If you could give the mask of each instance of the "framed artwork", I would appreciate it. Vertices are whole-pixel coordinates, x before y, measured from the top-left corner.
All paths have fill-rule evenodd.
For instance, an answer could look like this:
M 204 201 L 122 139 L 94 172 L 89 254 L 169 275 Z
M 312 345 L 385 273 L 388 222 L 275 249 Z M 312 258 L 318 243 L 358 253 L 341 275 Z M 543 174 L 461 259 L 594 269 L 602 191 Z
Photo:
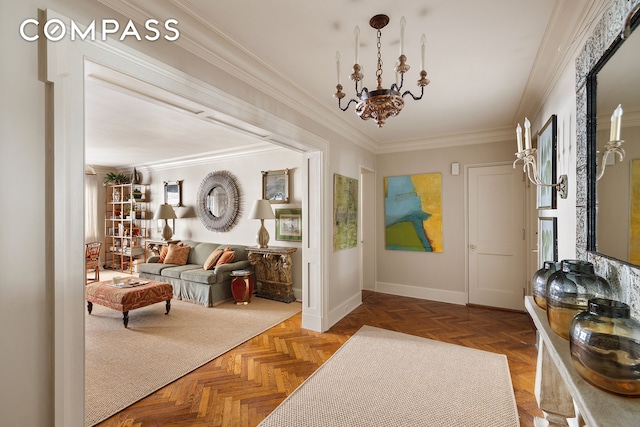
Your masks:
M 282 169 L 284 170 L 262 171 L 262 198 L 268 200 L 273 204 L 282 204 L 289 203 L 289 169 Z
M 334 251 L 356 247 L 357 243 L 358 213 L 358 180 L 337 174 L 334 174 L 334 198 L 333 202 L 334 212 L 334 231 L 333 235 L 334 245 Z
M 302 219 L 301 214 L 302 210 L 298 208 L 298 209 L 275 209 L 276 223 L 276 240 L 287 241 L 302 241 Z
M 385 236 L 385 249 L 390 250 L 398 250 L 428 252 L 443 252 L 442 211 L 442 178 L 440 173 L 422 174 L 384 177 Z
M 540 266 L 546 261 L 558 261 L 557 227 L 557 218 L 553 217 L 539 217 L 538 234 L 538 262 Z
M 182 207 L 182 180 L 177 181 L 164 181 L 164 203 L 176 207 Z
M 539 172 L 541 181 L 546 184 L 556 184 L 557 152 L 557 115 L 552 115 L 539 132 L 537 136 L 537 159 Z M 557 192 L 555 187 L 537 186 L 537 209 L 556 209 Z

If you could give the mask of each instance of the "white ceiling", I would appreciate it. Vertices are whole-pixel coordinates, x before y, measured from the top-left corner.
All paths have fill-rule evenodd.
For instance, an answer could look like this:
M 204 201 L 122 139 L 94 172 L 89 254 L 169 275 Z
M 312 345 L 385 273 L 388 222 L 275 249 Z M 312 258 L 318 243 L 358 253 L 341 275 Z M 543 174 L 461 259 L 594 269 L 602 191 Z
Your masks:
M 451 141 L 482 141 L 503 140 L 513 133 L 513 127 L 527 115 L 536 114 L 571 53 L 588 17 L 593 18 L 598 12 L 589 0 L 433 0 L 411 1 L 370 0 L 277 1 L 249 0 L 224 1 L 174 0 L 160 6 L 151 0 L 100 0 L 106 4 L 138 20 L 161 16 L 178 18 L 181 36 L 212 50 L 211 40 L 225 39 L 241 52 L 259 62 L 275 76 L 290 83 L 293 94 L 301 93 L 343 126 L 369 142 L 379 152 L 399 151 L 406 147 L 429 147 Z M 94 65 L 87 70 L 86 100 L 87 164 L 110 166 L 127 166 L 157 163 L 171 159 L 188 158 L 233 147 L 258 150 L 266 146 L 263 140 L 225 128 L 194 114 L 187 101 L 172 99 L 169 104 L 162 101 L 172 95 L 124 77 Z M 419 42 L 422 33 L 427 34 L 426 69 L 430 81 L 420 102 L 405 98 L 405 107 L 399 116 L 391 118 L 381 130 L 371 121 L 361 121 L 352 110 L 340 112 L 333 97 L 336 83 L 335 53 L 340 50 L 342 82 L 348 98 L 354 95 L 348 76 L 353 62 L 354 26 L 359 25 L 361 33 L 360 61 L 368 88 L 373 88 L 375 68 L 375 31 L 368 24 L 370 17 L 380 13 L 388 14 L 391 22 L 382 31 L 383 84 L 386 88 L 395 81 L 393 67 L 399 52 L 399 22 L 402 15 L 406 17 L 405 53 L 412 68 L 405 76 L 405 88 L 415 90 L 420 68 Z M 181 101 L 186 108 L 175 108 Z

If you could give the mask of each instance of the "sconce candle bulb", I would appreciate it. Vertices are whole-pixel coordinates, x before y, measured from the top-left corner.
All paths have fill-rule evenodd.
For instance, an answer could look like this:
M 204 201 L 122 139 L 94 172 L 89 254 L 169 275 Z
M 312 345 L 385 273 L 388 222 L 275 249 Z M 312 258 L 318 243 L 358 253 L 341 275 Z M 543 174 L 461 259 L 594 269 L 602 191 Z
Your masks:
M 620 140 L 621 118 L 623 111 L 621 105 L 618 106 L 614 111 L 611 117 L 610 141 L 616 141 Z
M 514 169 L 518 161 L 523 161 L 523 171 L 534 185 L 544 187 L 551 187 L 555 188 L 562 199 L 568 198 L 568 178 L 567 174 L 558 176 L 558 182 L 554 184 L 544 183 L 541 178 L 537 165 L 536 155 L 537 149 L 532 147 L 531 138 L 531 124 L 526 117 L 524 123 L 524 133 L 525 145 L 523 150 L 522 133 L 522 128 L 518 122 L 516 129 L 517 145 L 518 151 L 516 154 L 516 159 L 513 163 Z

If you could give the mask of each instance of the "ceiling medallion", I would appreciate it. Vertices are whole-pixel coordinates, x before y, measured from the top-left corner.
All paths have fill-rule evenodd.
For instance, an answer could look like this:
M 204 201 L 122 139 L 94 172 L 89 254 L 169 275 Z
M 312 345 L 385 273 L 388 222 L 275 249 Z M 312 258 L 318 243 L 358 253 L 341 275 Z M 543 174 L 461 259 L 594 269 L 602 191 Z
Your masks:
M 404 96 L 409 95 L 415 100 L 422 99 L 425 86 L 429 84 L 427 73 L 424 69 L 426 37 L 423 33 L 421 40 L 421 67 L 420 78 L 416 83 L 421 89 L 420 96 L 415 96 L 408 90 L 401 94 L 404 81 L 404 74 L 411 68 L 406 63 L 406 57 L 404 53 L 404 37 L 406 21 L 403 16 L 400 23 L 400 54 L 395 70 L 397 79 L 401 83 L 393 83 L 389 89 L 383 89 L 382 81 L 381 30 L 389 23 L 389 16 L 380 14 L 372 17 L 369 23 L 371 27 L 377 30 L 377 66 L 376 73 L 377 89 L 370 91 L 360 83 L 363 77 L 359 63 L 359 38 L 360 34 L 359 27 L 355 26 L 355 62 L 353 66 L 353 72 L 349 77 L 355 84 L 356 99 L 350 99 L 346 106 L 342 106 L 341 101 L 345 96 L 340 76 L 340 53 L 336 52 L 336 61 L 338 82 L 334 96 L 338 101 L 338 106 L 342 111 L 346 111 L 352 103 L 356 103 L 355 111 L 363 120 L 374 119 L 378 127 L 383 126 L 387 118 L 398 115 L 404 106 Z

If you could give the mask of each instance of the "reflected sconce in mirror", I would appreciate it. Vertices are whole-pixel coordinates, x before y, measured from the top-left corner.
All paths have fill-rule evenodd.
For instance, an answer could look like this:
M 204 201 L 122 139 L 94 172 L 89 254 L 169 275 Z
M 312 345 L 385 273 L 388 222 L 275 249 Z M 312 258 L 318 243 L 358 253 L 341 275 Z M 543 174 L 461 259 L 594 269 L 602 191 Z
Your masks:
M 534 185 L 542 187 L 551 187 L 555 188 L 562 199 L 566 199 L 568 195 L 568 178 L 566 174 L 558 176 L 558 183 L 544 183 L 541 178 L 539 169 L 537 163 L 537 149 L 532 147 L 531 138 L 531 126 L 529 120 L 525 117 L 524 126 L 524 147 L 523 144 L 523 130 L 519 123 L 516 128 L 517 143 L 518 151 L 516 154 L 516 159 L 513 164 L 514 169 L 519 161 L 523 161 L 523 170 L 526 174 L 528 178 Z
M 597 174 L 597 182 L 603 177 L 609 154 L 613 153 L 618 155 L 619 162 L 622 162 L 626 153 L 621 146 L 624 141 L 620 139 L 621 122 L 623 111 L 621 105 L 619 105 L 614 111 L 611 117 L 611 124 L 610 139 L 606 144 L 602 159 L 600 163 L 600 169 Z

